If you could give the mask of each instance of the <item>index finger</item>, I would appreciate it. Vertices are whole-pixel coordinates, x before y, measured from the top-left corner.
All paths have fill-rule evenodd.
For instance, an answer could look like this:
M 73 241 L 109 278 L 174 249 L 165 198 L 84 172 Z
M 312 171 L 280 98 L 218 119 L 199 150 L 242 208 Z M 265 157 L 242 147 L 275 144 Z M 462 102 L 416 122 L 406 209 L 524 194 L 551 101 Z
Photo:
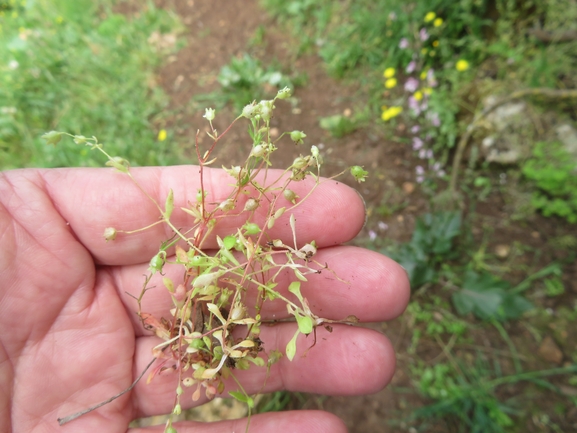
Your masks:
M 112 242 L 104 242 L 103 233 L 105 228 L 113 227 L 118 230 L 131 231 L 148 226 L 159 220 L 160 212 L 154 203 L 124 174 L 107 168 L 97 169 L 60 169 L 39 171 L 45 182 L 46 191 L 60 214 L 67 222 L 80 242 L 88 249 L 98 263 L 109 265 L 126 265 L 147 262 L 157 251 L 162 242 L 172 237 L 174 233 L 164 224 L 158 224 L 149 229 L 128 235 L 120 235 Z M 297 220 L 297 237 L 300 245 L 315 240 L 319 247 L 336 245 L 352 239 L 362 227 L 365 217 L 364 204 L 356 191 L 340 182 L 322 179 L 320 184 L 302 204 L 291 210 Z M 199 167 L 195 166 L 177 166 L 169 167 L 131 168 L 132 175 L 146 193 L 162 207 L 170 189 L 174 194 L 174 210 L 171 219 L 176 228 L 187 229 L 193 225 L 193 217 L 180 209 L 195 201 L 200 187 Z M 204 190 L 208 191 L 207 202 L 219 203 L 226 199 L 234 187 L 235 179 L 223 170 L 204 168 Z M 233 211 L 232 215 L 219 219 L 213 231 L 214 235 L 202 248 L 216 248 L 215 234 L 223 237 L 233 233 L 246 222 L 248 212 Z M 287 242 L 293 242 L 288 213 L 282 216 L 269 232 L 270 236 Z M 315 180 L 310 177 L 301 181 L 291 183 L 291 188 L 299 197 L 305 197 L 315 184 Z M 264 210 L 255 212 L 254 221 L 262 227 L 266 217 Z M 278 178 L 283 172 L 279 170 L 268 170 L 268 179 Z M 282 195 L 278 199 L 279 206 L 292 206 Z M 238 203 L 236 208 L 242 210 L 244 203 Z M 241 194 L 241 200 L 248 198 Z

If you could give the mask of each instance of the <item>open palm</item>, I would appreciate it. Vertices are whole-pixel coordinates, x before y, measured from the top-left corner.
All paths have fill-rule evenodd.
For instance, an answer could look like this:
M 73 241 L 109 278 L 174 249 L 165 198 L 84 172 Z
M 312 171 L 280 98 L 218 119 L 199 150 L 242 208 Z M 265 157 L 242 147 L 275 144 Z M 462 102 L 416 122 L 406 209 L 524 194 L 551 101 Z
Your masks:
M 106 169 L 60 169 L 56 170 L 22 170 L 0 173 L 0 430 L 19 432 L 125 432 L 134 418 L 170 412 L 174 403 L 175 375 L 158 376 L 148 385 L 143 382 L 116 400 L 61 427 L 56 420 L 86 408 L 115 395 L 128 387 L 152 359 L 151 348 L 160 341 L 143 329 L 135 314 L 136 304 L 130 294 L 139 294 L 149 260 L 170 233 L 162 226 L 105 243 L 102 234 L 105 226 L 128 230 L 143 227 L 158 219 L 158 210 L 123 174 Z M 336 320 L 352 314 L 367 322 L 393 319 L 405 309 L 409 292 L 405 271 L 386 257 L 361 248 L 338 246 L 355 236 L 364 222 L 364 206 L 354 190 L 336 182 L 324 182 L 297 211 L 299 242 L 317 241 L 319 261 L 328 263 L 348 285 L 318 276 L 302 288 L 314 312 Z M 394 370 L 394 354 L 388 339 L 373 330 L 336 325 L 331 335 L 319 329 L 317 345 L 304 356 L 301 349 L 292 363 L 285 359 L 274 365 L 264 391 L 286 389 L 328 394 L 352 395 L 379 391 L 390 379 Z M 197 171 L 194 167 L 140 168 L 132 171 L 145 190 L 161 203 L 170 187 L 174 190 L 176 210 L 197 194 Z M 251 431 L 341 432 L 346 429 L 336 417 L 322 412 L 304 411 L 257 415 L 251 421 Z M 261 335 L 266 351 L 285 348 L 297 325 L 285 323 L 263 328 Z M 185 422 L 176 425 L 179 432 L 244 431 L 246 419 L 208 424 Z M 226 196 L 231 178 L 220 170 L 206 170 L 205 186 L 215 198 Z M 144 310 L 160 317 L 170 306 L 170 298 L 161 290 L 151 290 L 144 300 Z M 248 392 L 258 392 L 265 381 L 265 369 L 255 367 L 237 374 Z M 240 216 L 216 227 L 216 232 L 227 235 L 244 222 Z M 274 236 L 288 241 L 292 238 L 288 224 L 276 224 Z M 184 212 L 175 212 L 174 225 L 184 227 L 191 224 Z M 267 318 L 282 318 L 287 313 L 273 308 L 263 313 Z M 129 431 L 163 431 L 162 426 Z M 298 346 L 306 348 L 312 343 L 300 341 Z M 190 396 L 181 400 L 193 405 Z

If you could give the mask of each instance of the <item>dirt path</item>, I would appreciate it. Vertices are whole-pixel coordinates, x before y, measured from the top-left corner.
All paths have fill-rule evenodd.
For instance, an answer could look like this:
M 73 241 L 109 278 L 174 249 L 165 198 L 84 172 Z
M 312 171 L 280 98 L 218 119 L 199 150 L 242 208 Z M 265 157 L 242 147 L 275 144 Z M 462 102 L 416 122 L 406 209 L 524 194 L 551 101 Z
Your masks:
M 216 90 L 218 86 L 216 78 L 222 66 L 230 62 L 231 58 L 248 52 L 266 65 L 278 61 L 286 70 L 307 74 L 307 84 L 294 91 L 299 103 L 295 106 L 282 102 L 278 103 L 272 125 L 280 131 L 299 129 L 307 134 L 306 143 L 320 145 L 325 158 L 325 175 L 334 175 L 351 163 L 365 166 L 371 173 L 369 180 L 359 188 L 364 196 L 372 216 L 361 236 L 367 236 L 368 231 L 374 229 L 379 218 L 373 211 L 387 198 L 391 200 L 391 195 L 406 194 L 401 187 L 410 188 L 412 173 L 408 146 L 384 140 L 368 128 L 354 132 L 341 139 L 334 138 L 319 126 L 319 118 L 336 114 L 354 114 L 355 107 L 351 105 L 353 98 L 359 101 L 356 86 L 346 85 L 327 76 L 324 70 L 322 60 L 312 53 L 295 59 L 291 53 L 291 40 L 276 23 L 258 7 L 257 1 L 202 0 L 172 1 L 159 1 L 160 6 L 170 6 L 177 12 L 186 26 L 187 45 L 160 72 L 161 85 L 170 96 L 170 108 L 184 113 L 173 119 L 165 126 L 175 128 L 182 142 L 189 141 L 191 151 L 195 130 L 204 128 L 203 110 L 191 108 L 191 99 L 196 95 Z M 395 430 L 387 426 L 387 421 L 400 402 L 389 389 L 372 396 L 315 398 L 308 399 L 305 407 L 328 410 L 343 418 L 351 432 L 390 432 Z M 246 154 L 244 130 L 236 128 L 224 142 L 219 165 L 227 165 Z M 413 222 L 411 214 L 418 214 L 422 205 L 413 205 L 403 217 L 383 221 L 389 226 L 387 233 L 379 233 L 398 240 L 409 235 Z M 298 150 L 290 142 L 275 155 L 275 166 L 287 166 L 298 154 Z M 216 126 L 221 132 L 235 115 L 229 110 L 217 114 Z M 402 324 L 389 325 L 388 333 L 397 345 L 403 344 L 398 335 Z M 392 383 L 402 385 L 407 379 L 401 368 Z M 258 45 L 250 42 L 258 31 L 264 36 Z M 352 185 L 351 179 L 345 177 L 343 181 Z M 182 163 L 195 162 L 191 152 L 191 160 Z M 382 329 L 380 324 L 374 328 Z

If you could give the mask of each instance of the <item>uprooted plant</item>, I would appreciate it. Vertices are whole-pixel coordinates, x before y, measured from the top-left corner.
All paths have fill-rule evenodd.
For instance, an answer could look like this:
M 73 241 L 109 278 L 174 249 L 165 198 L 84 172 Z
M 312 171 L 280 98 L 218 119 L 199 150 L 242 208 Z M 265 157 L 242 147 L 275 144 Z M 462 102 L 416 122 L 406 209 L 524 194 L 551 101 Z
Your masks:
M 214 109 L 206 109 L 204 116 L 209 123 L 211 143 L 207 150 L 201 149 L 198 132 L 195 145 L 198 162 L 200 186 L 195 200 L 181 209 L 192 217 L 193 224 L 185 229 L 176 227 L 171 220 L 174 209 L 174 193 L 169 190 L 164 204 L 157 203 L 132 176 L 129 163 L 125 159 L 109 155 L 95 137 L 90 138 L 53 131 L 43 135 L 49 144 L 57 144 L 63 136 L 70 136 L 77 144 L 86 145 L 103 153 L 108 159 L 106 164 L 127 175 L 155 205 L 159 213 L 159 220 L 139 230 L 125 231 L 111 227 L 103 229 L 105 241 L 112 241 L 118 236 L 148 229 L 158 224 L 166 224 L 173 234 L 150 260 L 149 269 L 135 307 L 144 328 L 151 331 L 163 341 L 153 349 L 153 359 L 147 368 L 154 365 L 147 381 L 162 373 L 173 373 L 179 376 L 172 415 L 181 414 L 181 397 L 186 387 L 193 387 L 192 399 L 197 402 L 203 392 L 208 399 L 224 392 L 226 379 L 232 378 L 238 386 L 237 390 L 228 392 L 233 397 L 247 404 L 249 416 L 255 402 L 234 375 L 233 369 L 246 370 L 253 364 L 270 372 L 271 365 L 284 355 L 278 350 L 265 351 L 260 335 L 263 320 L 260 313 L 265 302 L 281 299 L 298 326 L 284 353 L 290 361 L 295 357 L 298 334 L 314 334 L 319 325 L 331 331 L 331 323 L 353 323 L 358 320 L 353 316 L 336 321 L 316 316 L 301 293 L 301 281 L 307 281 L 307 275 L 328 272 L 335 273 L 330 267 L 315 260 L 316 246 L 314 241 L 298 247 L 296 220 L 292 211 L 307 199 L 321 182 L 320 173 L 322 158 L 317 147 L 312 146 L 309 154 L 299 156 L 277 178 L 269 169 L 271 165 L 270 157 L 283 137 L 288 136 L 295 144 L 302 145 L 306 135 L 301 131 L 284 132 L 275 140 L 271 139 L 270 124 L 275 102 L 290 97 L 290 89 L 284 88 L 273 99 L 247 105 L 222 135 L 213 127 Z M 220 141 L 235 123 L 243 119 L 248 121 L 252 146 L 244 164 L 224 169 L 231 177 L 232 189 L 227 198 L 218 202 L 212 201 L 204 187 L 204 168 L 216 162 L 214 154 Z M 161 274 L 164 287 L 172 300 L 173 306 L 168 317 L 156 317 L 142 309 L 142 301 L 155 274 Z M 288 214 L 293 240 L 288 244 L 269 236 L 269 231 L 283 214 Z M 225 218 L 242 215 L 247 217 L 244 225 L 223 238 L 213 234 L 214 228 Z M 294 275 L 288 289 L 294 296 L 290 299 L 275 289 L 280 275 Z M 314 186 L 301 198 L 291 188 L 291 184 L 312 177 Z M 84 411 L 59 419 L 61 425 L 103 405 L 132 389 L 138 380 L 120 394 Z M 167 266 L 182 266 L 182 279 L 174 281 L 163 272 Z M 349 171 L 361 183 L 368 173 L 358 166 L 352 166 Z M 207 254 L 204 250 L 207 240 L 216 238 L 218 250 Z M 164 430 L 168 433 L 176 432 L 170 416 Z M 258 224 L 255 214 L 265 215 L 264 223 Z

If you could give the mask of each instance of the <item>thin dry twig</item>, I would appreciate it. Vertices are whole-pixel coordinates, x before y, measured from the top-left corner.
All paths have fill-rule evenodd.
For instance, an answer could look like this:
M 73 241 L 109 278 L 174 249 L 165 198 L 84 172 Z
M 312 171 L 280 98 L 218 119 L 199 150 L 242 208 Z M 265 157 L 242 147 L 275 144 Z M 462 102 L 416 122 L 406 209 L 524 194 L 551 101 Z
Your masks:
M 569 42 L 577 40 L 577 30 L 567 30 L 563 31 L 551 32 L 538 28 L 528 30 L 529 34 L 535 37 L 543 42 L 550 43 L 556 43 Z
M 58 422 L 60 426 L 61 426 L 82 416 L 105 405 L 113 401 L 119 397 L 132 390 L 134 387 L 140 380 L 157 358 L 153 358 L 150 362 L 145 368 L 140 375 L 129 387 L 117 394 L 110 398 L 91 407 L 70 415 L 63 418 L 58 418 Z

